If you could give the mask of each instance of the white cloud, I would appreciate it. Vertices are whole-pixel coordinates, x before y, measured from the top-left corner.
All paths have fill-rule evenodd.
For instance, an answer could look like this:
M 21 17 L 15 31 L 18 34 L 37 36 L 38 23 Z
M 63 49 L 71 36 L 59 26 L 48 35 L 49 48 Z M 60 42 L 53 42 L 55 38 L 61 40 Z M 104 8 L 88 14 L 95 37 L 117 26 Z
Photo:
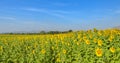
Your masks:
M 31 8 L 24 8 L 24 10 L 32 11 L 39 12 L 45 12 L 47 11 L 43 9 Z
M 52 3 L 52 5 L 59 6 L 68 6 L 70 4 L 59 2 L 54 2 L 56 3 Z
M 72 13 L 72 12 L 60 10 L 52 10 L 52 11 L 57 13 L 68 14 Z
M 39 12 L 49 14 L 50 15 L 59 17 L 64 18 L 66 16 L 63 14 L 68 14 L 70 12 L 59 10 L 51 10 L 45 9 L 33 8 L 24 8 L 23 10 L 31 11 L 35 12 Z
M 16 18 L 14 17 L 1 17 L 0 15 L 0 19 L 9 20 L 16 20 Z
M 116 10 L 115 13 L 120 14 L 120 10 Z

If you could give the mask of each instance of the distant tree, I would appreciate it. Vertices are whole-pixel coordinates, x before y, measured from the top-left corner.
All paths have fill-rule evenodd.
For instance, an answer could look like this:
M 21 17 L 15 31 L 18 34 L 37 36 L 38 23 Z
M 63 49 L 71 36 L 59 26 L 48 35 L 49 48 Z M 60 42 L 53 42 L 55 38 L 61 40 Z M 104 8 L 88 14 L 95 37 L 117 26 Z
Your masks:
M 40 34 L 46 34 L 46 32 L 45 31 L 41 31 Z
M 72 32 L 72 30 L 68 30 L 68 32 Z
M 53 34 L 53 31 L 49 31 L 49 32 L 46 33 L 48 34 Z
M 95 32 L 99 31 L 95 28 L 92 30 Z
M 15 33 L 10 32 L 12 33 L 7 33 L 11 35 Z

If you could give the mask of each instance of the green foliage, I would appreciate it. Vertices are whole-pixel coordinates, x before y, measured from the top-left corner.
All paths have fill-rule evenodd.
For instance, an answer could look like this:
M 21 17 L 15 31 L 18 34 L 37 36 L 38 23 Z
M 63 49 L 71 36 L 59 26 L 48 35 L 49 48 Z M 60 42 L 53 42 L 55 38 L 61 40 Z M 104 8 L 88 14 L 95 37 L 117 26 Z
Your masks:
M 97 32 L 95 31 L 90 30 L 86 31 L 81 31 L 68 33 L 60 34 L 55 34 L 37 35 L 0 35 L 0 63 L 119 63 L 120 61 L 120 41 L 120 31 L 118 30 L 97 30 Z

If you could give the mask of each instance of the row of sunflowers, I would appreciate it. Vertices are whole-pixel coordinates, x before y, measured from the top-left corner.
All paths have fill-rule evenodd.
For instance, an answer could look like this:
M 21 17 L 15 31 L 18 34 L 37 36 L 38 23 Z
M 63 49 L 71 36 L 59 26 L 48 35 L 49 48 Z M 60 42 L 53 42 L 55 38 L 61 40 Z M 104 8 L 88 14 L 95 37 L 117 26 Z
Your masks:
M 0 37 L 0 63 L 119 63 L 120 61 L 120 30 L 114 29 L 109 29 L 105 30 L 95 30 L 79 31 L 62 34 L 58 34 L 50 35 L 52 34 L 42 35 L 5 35 L 1 34 Z

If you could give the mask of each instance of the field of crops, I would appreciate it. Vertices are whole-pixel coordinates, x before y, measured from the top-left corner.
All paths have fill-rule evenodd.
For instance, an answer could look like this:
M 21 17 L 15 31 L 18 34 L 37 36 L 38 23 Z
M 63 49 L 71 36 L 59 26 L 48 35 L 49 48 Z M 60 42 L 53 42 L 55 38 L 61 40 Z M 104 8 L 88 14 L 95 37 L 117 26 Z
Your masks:
M 51 34 L 43 35 L 0 35 L 0 63 L 120 63 L 120 30 L 90 30 L 86 31 L 82 31 L 67 33 L 63 34 L 59 34 L 49 35 Z

